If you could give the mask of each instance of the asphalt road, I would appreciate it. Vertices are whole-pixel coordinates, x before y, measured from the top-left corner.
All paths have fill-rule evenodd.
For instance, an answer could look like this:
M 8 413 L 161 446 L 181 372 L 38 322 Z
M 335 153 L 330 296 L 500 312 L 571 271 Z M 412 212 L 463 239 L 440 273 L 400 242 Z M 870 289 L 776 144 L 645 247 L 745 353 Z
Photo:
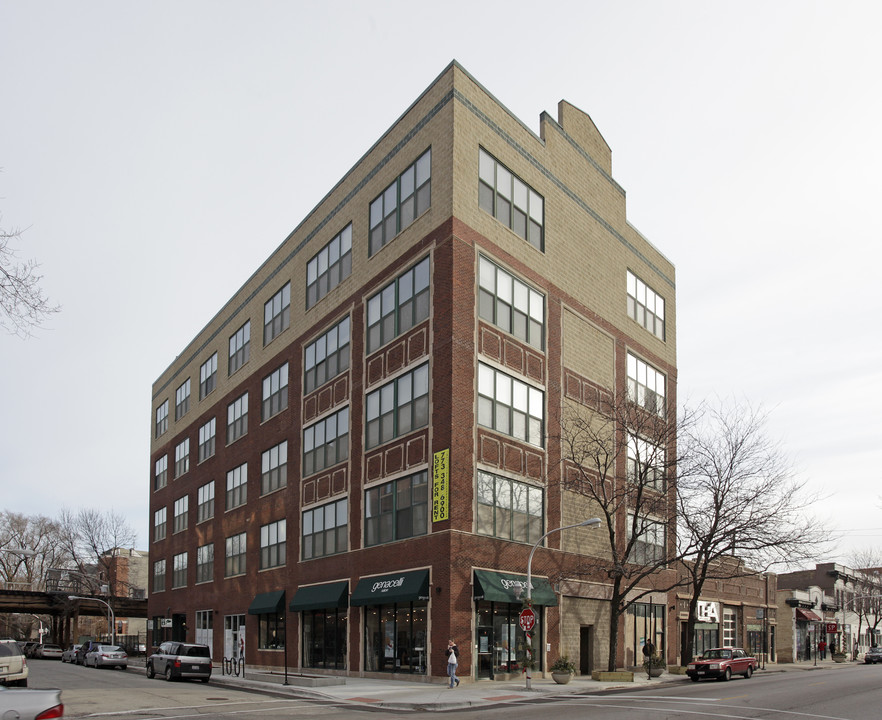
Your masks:
M 729 682 L 675 683 L 641 691 L 629 691 L 598 695 L 575 695 L 513 702 L 502 705 L 447 713 L 466 718 L 481 716 L 482 720 L 536 719 L 554 715 L 554 720 L 677 720 L 703 720 L 713 718 L 728 720 L 876 720 L 882 717 L 882 666 L 852 665 L 843 669 L 761 674 L 750 679 L 736 678 Z M 344 718 L 378 712 L 368 707 L 343 703 L 285 699 L 203 683 L 168 683 L 160 679 L 149 680 L 141 673 L 79 667 L 46 660 L 30 661 L 32 687 L 62 687 L 66 717 L 108 720 L 175 720 L 179 719 L 258 720 L 319 715 Z

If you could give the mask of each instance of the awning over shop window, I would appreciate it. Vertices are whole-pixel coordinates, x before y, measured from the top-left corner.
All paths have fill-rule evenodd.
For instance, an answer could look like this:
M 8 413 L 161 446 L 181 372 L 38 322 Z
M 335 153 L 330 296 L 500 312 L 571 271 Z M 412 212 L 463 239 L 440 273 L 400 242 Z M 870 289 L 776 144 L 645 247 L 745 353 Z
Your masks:
M 266 593 L 257 594 L 254 598 L 248 610 L 248 614 L 256 615 L 269 614 L 275 614 L 280 612 L 284 609 L 285 590 L 279 590 Z
M 416 570 L 360 579 L 350 599 L 350 605 L 355 606 L 375 605 L 406 602 L 429 599 L 429 570 Z
M 522 603 L 526 596 L 526 575 L 511 574 L 484 570 L 475 570 L 474 599 L 511 603 Z M 532 586 L 531 595 L 532 604 L 543 606 L 557 606 L 557 599 L 553 589 L 547 579 L 531 576 L 531 582 Z
M 795 615 L 797 620 L 801 621 L 818 622 L 822 620 L 817 614 L 810 610 L 798 608 L 795 608 Z
M 290 612 L 298 612 L 323 609 L 342 608 L 347 607 L 349 585 L 348 581 L 340 581 L 331 583 L 302 587 L 297 590 L 289 606 Z

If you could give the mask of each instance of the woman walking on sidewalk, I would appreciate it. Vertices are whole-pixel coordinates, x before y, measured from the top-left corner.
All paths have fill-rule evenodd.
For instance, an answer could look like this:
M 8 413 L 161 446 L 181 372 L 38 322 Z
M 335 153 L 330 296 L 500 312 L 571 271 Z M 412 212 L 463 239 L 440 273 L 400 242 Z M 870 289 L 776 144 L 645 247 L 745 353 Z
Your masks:
M 458 649 L 454 640 L 450 639 L 448 643 L 448 647 L 446 651 L 447 659 L 447 667 L 448 675 L 450 680 L 449 685 L 451 689 L 459 685 L 460 681 L 456 676 L 456 671 L 458 663 Z

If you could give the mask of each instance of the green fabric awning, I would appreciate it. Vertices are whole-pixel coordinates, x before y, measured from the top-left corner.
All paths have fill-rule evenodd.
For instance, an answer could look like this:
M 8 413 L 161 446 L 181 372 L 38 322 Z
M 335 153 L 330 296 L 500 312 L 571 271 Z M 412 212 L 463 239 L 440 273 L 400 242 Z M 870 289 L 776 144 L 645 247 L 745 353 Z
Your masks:
M 280 612 L 284 609 L 285 590 L 279 590 L 265 593 L 257 594 L 254 598 L 248 610 L 248 614 L 256 615 L 269 614 L 275 614 Z
M 526 597 L 526 575 L 513 574 L 475 569 L 474 600 L 486 600 L 495 602 L 522 603 Z M 531 576 L 531 582 L 532 586 L 531 597 L 532 604 L 543 606 L 557 606 L 557 596 L 547 579 Z
M 376 605 L 429 599 L 429 570 L 416 570 L 360 579 L 350 599 L 350 605 L 355 606 Z
M 343 608 L 347 607 L 349 585 L 348 580 L 330 583 L 301 587 L 297 590 L 289 606 L 290 612 L 298 612 L 331 608 Z

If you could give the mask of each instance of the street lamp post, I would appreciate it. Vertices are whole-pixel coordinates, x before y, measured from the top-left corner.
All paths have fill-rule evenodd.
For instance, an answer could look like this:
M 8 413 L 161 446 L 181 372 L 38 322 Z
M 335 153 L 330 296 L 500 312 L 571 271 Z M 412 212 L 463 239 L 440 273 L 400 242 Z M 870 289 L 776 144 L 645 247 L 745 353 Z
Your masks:
M 527 578 L 525 607 L 532 609 L 532 598 L 531 569 L 533 556 L 536 550 L 546 537 L 554 533 L 560 532 L 564 530 L 579 527 L 594 527 L 600 525 L 602 521 L 600 518 L 595 517 L 573 524 L 550 530 L 540 537 L 533 546 L 529 555 L 527 569 Z M 532 670 L 532 636 L 530 631 L 525 630 L 526 640 L 526 660 L 525 664 L 526 678 L 526 690 L 531 690 Z
M 90 597 L 71 595 L 67 597 L 71 600 L 90 600 L 99 602 L 107 606 L 110 616 L 110 622 L 111 644 L 115 644 L 115 616 L 112 608 L 108 602 L 96 597 Z

